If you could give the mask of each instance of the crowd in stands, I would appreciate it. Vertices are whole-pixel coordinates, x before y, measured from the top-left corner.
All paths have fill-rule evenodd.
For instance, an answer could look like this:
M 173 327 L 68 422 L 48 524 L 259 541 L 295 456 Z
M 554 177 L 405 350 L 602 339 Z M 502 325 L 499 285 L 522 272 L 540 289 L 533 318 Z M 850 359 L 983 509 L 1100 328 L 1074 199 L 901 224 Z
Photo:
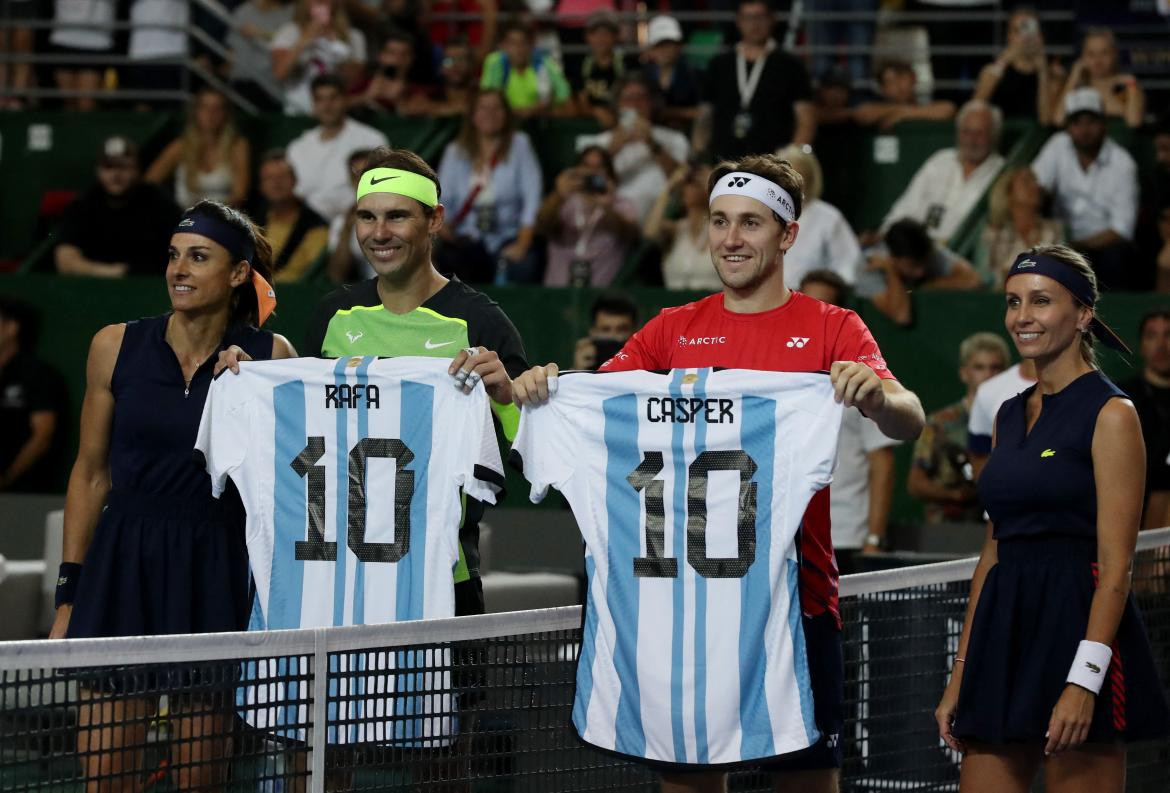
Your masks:
M 62 275 L 110 277 L 157 273 L 180 209 L 207 198 L 245 209 L 267 230 L 277 283 L 315 277 L 350 283 L 373 274 L 353 236 L 355 181 L 370 150 L 389 143 L 378 122 L 390 116 L 458 118 L 460 128 L 436 160 L 446 214 L 434 256 L 440 270 L 472 283 L 608 287 L 633 270 L 640 280 L 678 290 L 713 291 L 721 288 L 707 252 L 707 182 L 714 162 L 750 153 L 778 151 L 801 174 L 804 194 L 797 242 L 784 258 L 787 285 L 832 303 L 863 297 L 896 324 L 913 324 L 917 290 L 996 290 L 1018 252 L 1036 245 L 1067 242 L 1090 257 L 1104 288 L 1170 292 L 1170 115 L 1151 108 L 1109 29 L 1088 28 L 1069 63 L 1050 53 L 1037 13 L 1022 7 L 1006 18 L 1003 52 L 973 69 L 972 91 L 932 91 L 929 64 L 887 57 L 870 63 L 850 49 L 840 58 L 797 58 L 778 43 L 773 10 L 764 0 L 738 0 L 735 44 L 709 57 L 687 44 L 703 38 L 667 12 L 630 25 L 605 2 L 562 2 L 560 25 L 538 24 L 527 17 L 539 5 L 497 7 L 496 0 L 294 0 L 243 0 L 225 37 L 234 57 L 217 67 L 235 92 L 276 112 L 312 117 L 312 125 L 283 148 L 252 152 L 225 93 L 206 86 L 192 96 L 181 134 L 147 162 L 129 136 L 111 136 L 95 154 L 96 179 L 62 216 L 51 260 Z M 884 134 L 914 120 L 954 124 L 954 143 L 929 155 L 874 229 L 855 228 L 824 195 L 825 177 L 817 136 L 847 130 Z M 977 386 L 1000 372 L 1021 379 L 1000 336 L 981 332 L 957 349 L 956 402 L 934 413 L 915 448 L 907 488 L 923 504 L 927 523 L 979 521 L 965 437 Z M 846 420 L 836 496 L 855 505 L 866 491 L 870 509 L 834 518 L 843 552 L 862 550 L 884 531 L 893 486 L 892 447 L 858 418 Z M 106 52 L 115 45 L 98 23 L 116 13 L 111 0 L 58 0 L 51 42 L 55 54 Z M 1143 416 L 1164 415 L 1170 400 L 1170 314 L 1161 313 L 1141 323 L 1143 372 L 1131 385 L 1147 404 Z M 630 302 L 609 296 L 594 307 L 590 333 L 576 344 L 574 367 L 594 368 L 637 328 L 637 310 Z M 546 118 L 582 118 L 573 165 L 551 172 L 535 140 Z M 93 67 L 63 62 L 53 73 L 59 87 L 84 92 L 64 100 L 68 110 L 82 113 L 100 105 L 93 95 L 110 77 Z M 1021 121 L 1046 131 L 1031 152 L 1014 159 L 1003 143 L 1005 125 Z M 853 48 L 873 41 L 872 25 L 850 22 L 821 26 L 809 36 L 833 36 Z M 1128 130 L 1152 130 L 1155 169 L 1139 178 Z M 0 310 L 0 359 L 19 348 L 21 308 Z M 131 55 L 146 61 L 166 54 L 167 41 L 130 38 Z M 134 0 L 131 20 L 173 10 L 169 0 Z M 161 87 L 171 76 L 144 68 L 118 78 Z M 441 8 L 466 12 L 464 21 L 434 22 L 427 12 Z M 11 68 L 3 77 L 15 86 L 31 77 Z M 24 471 L 0 473 L 0 490 Z M 971 236 L 970 218 L 986 214 Z M 1159 441 L 1170 429 L 1150 426 Z M 6 30 L 14 48 L 25 40 Z
M 131 143 L 115 168 L 103 150 L 96 184 L 67 216 L 54 259 L 61 273 L 114 276 L 144 270 L 125 253 L 78 249 L 69 232 L 82 216 L 116 224 L 124 203 L 167 215 L 177 206 L 209 198 L 250 210 L 276 241 L 278 281 L 321 275 L 342 282 L 369 272 L 352 240 L 353 171 L 364 152 L 388 142 L 378 123 L 391 116 L 461 118 L 461 128 L 437 161 L 447 215 L 436 256 L 441 269 L 471 282 L 607 285 L 632 273 L 641 281 L 682 289 L 717 288 L 705 251 L 703 179 L 720 158 L 781 150 L 804 177 L 805 202 L 798 241 L 786 259 L 786 279 L 794 289 L 808 272 L 828 269 L 898 323 L 911 323 L 913 289 L 996 289 L 1016 251 L 1038 243 L 1069 242 L 1091 258 L 1106 289 L 1170 289 L 1170 209 L 1170 121 L 1157 122 L 1159 171 L 1141 184 L 1125 131 L 1149 123 L 1144 94 L 1108 28 L 1087 28 L 1070 64 L 1051 54 L 1037 13 L 1023 6 L 1011 12 L 998 36 L 1007 44 L 992 62 L 975 65 L 969 92 L 932 91 L 931 62 L 876 55 L 868 63 L 850 48 L 841 57 L 800 59 L 778 44 L 774 9 L 764 0 L 738 0 L 735 11 L 735 44 L 714 54 L 687 47 L 711 31 L 663 13 L 634 24 L 607 2 L 560 3 L 552 25 L 535 0 L 522 7 L 472 0 L 453 5 L 419 0 L 245 0 L 233 9 L 229 63 L 211 64 L 240 96 L 292 115 L 311 116 L 317 123 L 279 151 L 251 152 L 224 94 L 207 86 L 191 98 L 184 131 L 150 162 L 140 162 Z M 955 124 L 955 143 L 928 156 L 876 229 L 855 228 L 825 196 L 817 134 L 887 132 L 913 120 Z M 115 12 L 108 0 L 57 0 L 53 51 L 98 52 L 113 46 L 80 20 L 101 21 Z M 575 164 L 557 173 L 542 162 L 532 138 L 545 117 L 596 121 L 597 132 L 577 135 Z M 1003 145 L 1004 123 L 1024 120 L 1053 132 L 1029 164 Z M 832 35 L 851 47 L 873 43 L 872 25 L 809 26 L 810 41 Z M 53 75 L 62 88 L 96 89 L 111 76 L 63 64 Z M 149 18 L 172 0 L 134 0 L 129 19 Z M 96 107 L 93 95 L 68 98 L 72 111 Z M 165 55 L 162 39 L 139 47 L 145 58 Z M 170 77 L 142 65 L 157 88 Z M 437 22 L 434 11 L 466 12 Z M 971 236 L 971 217 L 987 215 Z M 856 90 L 868 79 L 873 93 Z M 12 70 L 10 82 L 29 78 Z

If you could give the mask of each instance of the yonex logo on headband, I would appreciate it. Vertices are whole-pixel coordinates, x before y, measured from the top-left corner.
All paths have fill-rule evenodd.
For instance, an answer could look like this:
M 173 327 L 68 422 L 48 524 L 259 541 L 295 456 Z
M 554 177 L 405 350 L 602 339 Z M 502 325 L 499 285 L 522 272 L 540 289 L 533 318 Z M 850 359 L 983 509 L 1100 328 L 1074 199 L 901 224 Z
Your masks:
M 765 205 L 785 222 L 796 221 L 795 203 L 790 195 L 784 188 L 768 179 L 757 174 L 735 172 L 728 175 L 727 179 L 721 179 L 709 195 L 709 204 L 722 195 L 740 195 L 754 199 Z

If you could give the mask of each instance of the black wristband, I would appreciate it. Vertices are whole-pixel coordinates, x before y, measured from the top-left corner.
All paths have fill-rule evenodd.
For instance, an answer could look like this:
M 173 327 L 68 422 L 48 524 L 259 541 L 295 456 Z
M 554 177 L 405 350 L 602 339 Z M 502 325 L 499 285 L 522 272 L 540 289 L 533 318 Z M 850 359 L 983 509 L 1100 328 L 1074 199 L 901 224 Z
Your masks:
M 55 594 L 55 607 L 59 607 L 65 604 L 72 604 L 75 598 L 82 569 L 82 565 L 78 563 L 65 562 L 60 564 Z

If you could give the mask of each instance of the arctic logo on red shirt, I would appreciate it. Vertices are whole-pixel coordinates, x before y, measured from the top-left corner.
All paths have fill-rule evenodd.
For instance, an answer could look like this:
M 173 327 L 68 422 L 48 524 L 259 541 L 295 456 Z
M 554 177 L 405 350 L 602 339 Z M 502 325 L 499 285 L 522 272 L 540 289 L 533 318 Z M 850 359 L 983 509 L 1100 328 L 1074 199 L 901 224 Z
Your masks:
M 678 341 L 679 347 L 704 346 L 708 346 L 720 344 L 724 344 L 728 341 L 726 336 L 702 336 L 688 339 L 685 335 L 680 335 Z

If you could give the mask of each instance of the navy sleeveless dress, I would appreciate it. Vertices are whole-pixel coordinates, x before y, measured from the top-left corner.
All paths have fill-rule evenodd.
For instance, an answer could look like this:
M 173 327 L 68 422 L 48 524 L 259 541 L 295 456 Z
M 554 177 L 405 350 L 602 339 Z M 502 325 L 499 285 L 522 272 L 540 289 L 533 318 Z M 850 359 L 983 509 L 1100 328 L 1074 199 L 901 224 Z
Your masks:
M 112 488 L 85 558 L 68 631 L 69 638 L 234 631 L 247 629 L 250 583 L 244 531 L 245 514 L 237 493 L 231 488 L 219 500 L 212 498 L 210 478 L 195 458 L 194 445 L 217 354 L 204 361 L 187 387 L 177 358 L 164 336 L 169 315 L 128 322 L 110 385 L 115 399 L 109 454 Z M 255 359 L 271 359 L 273 334 L 237 324 L 226 331 L 220 349 L 237 344 Z
M 1097 502 L 1091 450 L 1097 414 L 1110 399 L 1126 395 L 1097 370 L 1077 378 L 1058 393 L 1044 396 L 1040 415 L 1029 433 L 1025 406 L 1036 385 L 1004 403 L 996 419 L 997 443 L 978 482 L 979 495 L 993 522 L 999 560 L 987 573 L 973 619 L 953 732 L 957 737 L 995 744 L 1044 740 L 1052 710 L 1066 685 L 1067 673 L 1086 630 L 1097 574 Z M 1097 697 L 1088 742 L 1133 741 L 1164 735 L 1168 724 L 1167 709 L 1151 651 L 1134 598 L 1131 593 L 1116 635 L 1108 676 Z

